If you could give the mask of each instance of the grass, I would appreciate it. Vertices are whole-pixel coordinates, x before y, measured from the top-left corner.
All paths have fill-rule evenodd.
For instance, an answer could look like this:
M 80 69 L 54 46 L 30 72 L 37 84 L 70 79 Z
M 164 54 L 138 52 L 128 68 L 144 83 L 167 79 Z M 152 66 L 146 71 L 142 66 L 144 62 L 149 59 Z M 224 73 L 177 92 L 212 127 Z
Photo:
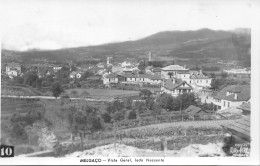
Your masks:
M 89 93 L 88 94 L 87 96 L 94 97 L 103 97 L 101 96 L 108 97 L 113 97 L 127 95 L 139 95 L 139 91 L 134 91 L 122 90 L 118 90 L 102 89 L 69 89 L 65 91 L 67 92 L 66 93 L 73 97 L 73 91 L 77 91 L 77 96 L 82 96 L 81 94 L 85 92 Z

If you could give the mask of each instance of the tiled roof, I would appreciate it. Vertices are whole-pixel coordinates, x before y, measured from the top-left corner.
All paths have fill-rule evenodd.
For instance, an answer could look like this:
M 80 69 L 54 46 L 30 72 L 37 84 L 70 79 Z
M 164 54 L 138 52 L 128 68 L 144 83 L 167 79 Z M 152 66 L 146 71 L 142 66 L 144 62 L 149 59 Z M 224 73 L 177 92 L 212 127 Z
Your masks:
M 250 97 L 250 86 L 246 85 L 232 85 L 228 86 L 224 88 L 219 92 L 218 93 L 214 98 L 219 99 L 231 101 L 247 101 Z M 237 93 L 237 99 L 235 99 L 235 95 L 233 94 L 227 96 L 226 93 L 226 92 L 230 92 Z
M 189 69 L 182 67 L 184 66 L 176 65 L 169 65 L 171 66 L 167 66 L 163 68 L 161 69 L 163 70 L 187 70 Z
M 230 129 L 243 134 L 250 138 L 250 117 L 246 116 L 240 119 L 227 124 L 221 125 L 224 127 L 228 129 Z
M 104 76 L 107 78 L 117 78 L 117 75 L 113 73 L 111 73 Z
M 153 68 L 152 71 L 155 72 L 161 72 L 162 69 L 159 67 L 155 67 L 157 68 Z
M 74 71 L 71 73 L 69 74 L 71 75 L 76 75 L 78 73 Z
M 159 75 L 155 75 L 157 74 L 154 75 L 149 79 L 154 80 L 162 80 L 161 76 Z
M 191 79 L 210 79 L 208 77 L 202 74 L 192 74 L 191 77 Z
M 188 84 L 187 83 L 186 81 L 182 81 L 178 83 L 173 84 L 172 80 L 171 79 L 167 79 L 169 80 L 166 80 L 165 84 L 162 86 L 166 88 L 166 89 L 173 90 L 177 88 L 183 84 L 184 83 L 188 85 L 189 87 L 185 88 L 181 88 L 184 89 L 192 89 L 192 87 Z
M 251 107 L 250 103 L 245 103 L 241 105 L 236 108 L 240 109 L 248 111 L 251 111 Z
M 176 73 L 181 74 L 189 74 L 190 73 L 189 70 L 181 70 L 183 71 L 179 71 Z
M 184 112 L 190 114 L 194 114 L 192 115 L 199 113 L 201 110 L 202 109 L 193 105 L 191 105 L 185 110 L 184 111 Z

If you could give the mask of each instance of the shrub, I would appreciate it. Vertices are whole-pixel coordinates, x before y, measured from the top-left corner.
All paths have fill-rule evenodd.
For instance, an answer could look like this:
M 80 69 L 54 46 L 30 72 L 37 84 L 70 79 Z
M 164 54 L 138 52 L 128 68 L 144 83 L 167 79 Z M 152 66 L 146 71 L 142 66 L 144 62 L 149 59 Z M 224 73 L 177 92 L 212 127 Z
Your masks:
M 136 111 L 133 110 L 129 112 L 128 119 L 136 119 L 136 115 L 137 117 L 136 112 Z
M 108 112 L 104 112 L 106 113 L 102 114 L 102 117 L 105 123 L 110 123 L 111 121 L 111 117 Z

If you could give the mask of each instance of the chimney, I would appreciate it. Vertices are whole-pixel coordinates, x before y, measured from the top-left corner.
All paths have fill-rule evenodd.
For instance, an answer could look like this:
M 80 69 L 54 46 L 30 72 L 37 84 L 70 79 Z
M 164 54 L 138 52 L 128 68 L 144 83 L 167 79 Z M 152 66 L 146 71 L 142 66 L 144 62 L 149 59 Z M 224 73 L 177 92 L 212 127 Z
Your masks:
M 199 73 L 202 74 L 202 70 L 200 69 Z
M 186 69 L 186 65 L 184 65 L 185 70 Z

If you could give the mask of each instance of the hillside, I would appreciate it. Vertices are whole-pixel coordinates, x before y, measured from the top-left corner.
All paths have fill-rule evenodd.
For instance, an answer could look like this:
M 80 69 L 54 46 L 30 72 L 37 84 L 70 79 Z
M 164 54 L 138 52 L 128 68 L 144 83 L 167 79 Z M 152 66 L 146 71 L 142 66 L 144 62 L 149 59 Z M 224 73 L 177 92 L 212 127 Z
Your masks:
M 173 57 L 194 59 L 201 58 L 211 58 L 211 57 L 230 60 L 246 61 L 246 65 L 250 67 L 250 55 L 251 39 L 250 30 L 241 28 L 230 31 L 216 31 L 208 29 L 203 29 L 195 31 L 170 31 L 160 32 L 138 40 L 94 46 L 71 48 L 48 51 L 33 50 L 25 52 L 11 52 L 6 50 L 2 50 L 5 60 L 13 56 L 20 57 L 24 60 L 37 59 L 44 59 L 61 62 L 71 60 L 76 60 L 80 61 L 85 60 L 90 60 L 94 58 L 106 60 L 104 59 L 108 56 L 113 56 L 119 58 L 131 57 L 134 58 L 147 58 L 147 52 L 150 51 L 157 57 L 163 56 L 164 57 Z

